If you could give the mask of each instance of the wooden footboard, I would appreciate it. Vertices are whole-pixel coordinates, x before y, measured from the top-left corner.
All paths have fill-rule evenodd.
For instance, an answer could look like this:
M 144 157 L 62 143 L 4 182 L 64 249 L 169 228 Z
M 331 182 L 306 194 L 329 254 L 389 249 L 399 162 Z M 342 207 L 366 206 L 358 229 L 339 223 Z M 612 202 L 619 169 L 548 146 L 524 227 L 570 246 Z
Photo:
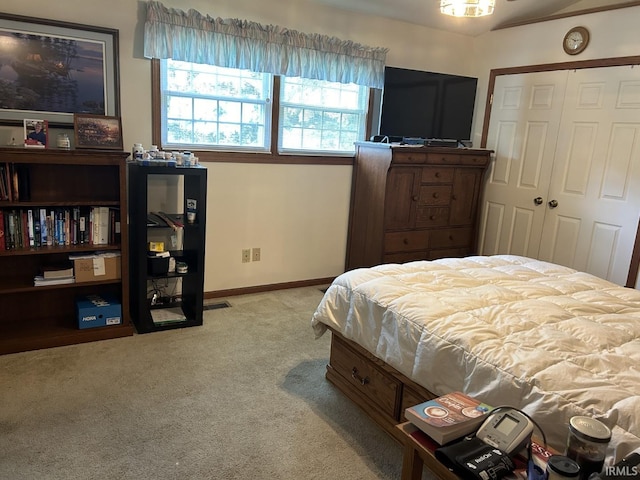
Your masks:
M 404 416 L 404 410 L 408 407 L 436 397 L 437 396 L 420 386 L 355 343 L 345 338 L 340 334 L 330 329 L 332 334 L 330 360 L 327 366 L 326 378 L 356 404 L 362 408 L 371 418 L 396 440 L 401 441 L 400 431 L 394 426 L 405 421 Z

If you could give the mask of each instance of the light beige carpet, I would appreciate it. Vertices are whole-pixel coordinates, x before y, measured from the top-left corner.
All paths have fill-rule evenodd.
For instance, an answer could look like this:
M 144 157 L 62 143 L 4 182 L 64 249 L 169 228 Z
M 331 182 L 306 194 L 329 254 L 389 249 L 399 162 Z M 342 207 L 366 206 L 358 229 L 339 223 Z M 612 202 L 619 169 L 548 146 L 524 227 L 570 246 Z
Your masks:
M 10 480 L 181 479 L 399 479 L 401 468 L 401 447 L 385 434 L 323 377 L 329 353 L 329 334 L 315 341 L 310 325 L 311 314 L 323 295 L 318 286 L 227 298 L 230 308 L 205 311 L 205 326 L 154 333 L 73 346 L 0 356 L 0 478 Z

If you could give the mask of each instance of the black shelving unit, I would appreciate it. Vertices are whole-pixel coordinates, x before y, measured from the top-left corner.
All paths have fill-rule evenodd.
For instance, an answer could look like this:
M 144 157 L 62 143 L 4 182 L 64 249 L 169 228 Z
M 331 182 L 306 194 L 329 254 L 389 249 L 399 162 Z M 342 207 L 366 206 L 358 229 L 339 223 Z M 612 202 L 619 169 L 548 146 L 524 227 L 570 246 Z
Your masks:
M 207 168 L 201 166 L 189 167 L 144 166 L 136 163 L 128 163 L 130 258 L 130 271 L 131 275 L 130 292 L 131 317 L 138 333 L 145 333 L 170 329 L 203 325 L 204 272 Z M 154 241 L 164 233 L 168 238 L 173 232 L 172 227 L 162 223 L 158 225 L 148 225 L 149 212 L 148 189 L 150 176 L 181 176 L 183 181 L 181 208 L 181 212 L 164 212 L 173 220 L 180 224 L 182 242 L 169 252 L 177 263 L 181 262 L 187 265 L 187 273 L 169 272 L 156 275 L 148 269 L 148 241 Z M 152 301 L 155 286 L 162 283 L 171 284 L 180 286 L 170 295 L 161 297 L 160 304 Z M 191 224 L 187 220 L 187 199 L 197 200 L 195 221 Z M 161 313 L 176 312 L 180 314 L 165 321 L 153 320 L 156 309 Z

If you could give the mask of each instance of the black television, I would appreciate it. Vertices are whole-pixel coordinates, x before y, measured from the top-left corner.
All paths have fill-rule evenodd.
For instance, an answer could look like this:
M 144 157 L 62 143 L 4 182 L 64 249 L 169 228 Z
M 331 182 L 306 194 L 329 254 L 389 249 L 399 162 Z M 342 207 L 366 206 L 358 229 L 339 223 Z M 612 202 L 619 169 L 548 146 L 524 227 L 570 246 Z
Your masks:
M 379 136 L 400 139 L 407 138 L 455 140 L 459 142 L 470 140 L 477 85 L 477 78 L 448 74 L 391 67 L 385 67 L 384 82 L 381 106 Z

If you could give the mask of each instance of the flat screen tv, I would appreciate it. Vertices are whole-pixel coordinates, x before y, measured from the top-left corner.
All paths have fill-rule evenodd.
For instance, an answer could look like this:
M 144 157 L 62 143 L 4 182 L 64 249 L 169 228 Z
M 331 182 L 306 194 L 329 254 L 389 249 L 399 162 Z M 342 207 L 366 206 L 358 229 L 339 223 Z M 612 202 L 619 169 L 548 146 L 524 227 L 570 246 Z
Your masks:
M 384 85 L 382 96 L 379 135 L 391 137 L 410 137 L 428 139 L 447 139 L 461 141 L 471 140 L 471 129 L 478 78 L 392 67 L 385 67 Z

